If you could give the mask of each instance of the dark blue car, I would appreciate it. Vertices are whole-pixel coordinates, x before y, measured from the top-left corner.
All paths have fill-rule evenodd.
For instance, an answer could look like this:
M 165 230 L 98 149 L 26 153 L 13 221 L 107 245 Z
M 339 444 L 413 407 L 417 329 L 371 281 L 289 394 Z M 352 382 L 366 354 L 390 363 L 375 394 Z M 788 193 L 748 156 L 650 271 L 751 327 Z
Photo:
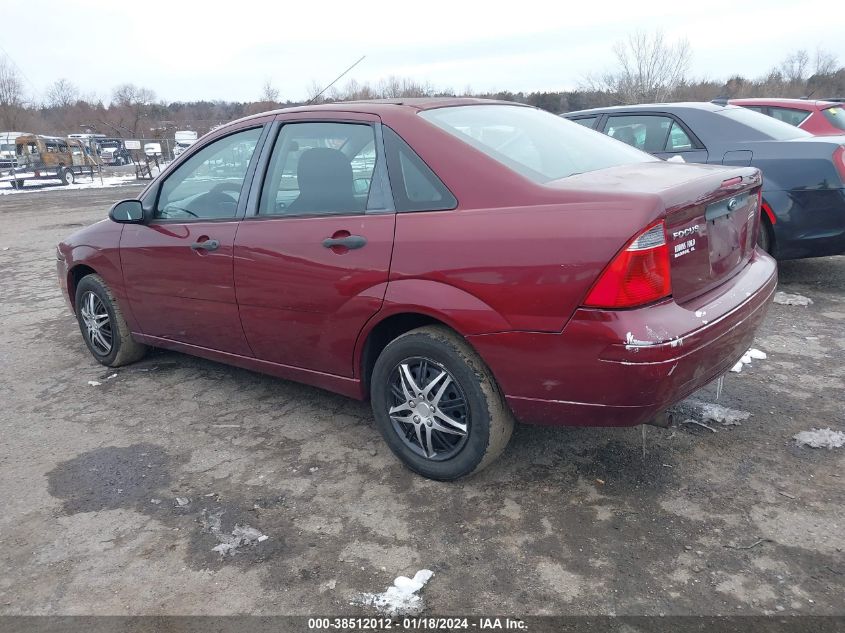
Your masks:
M 710 103 L 678 103 L 613 107 L 571 112 L 562 116 L 662 158 L 680 157 L 689 162 L 760 167 L 763 173 L 763 212 L 760 245 L 780 260 L 845 254 L 845 136 L 816 136 L 770 117 L 740 107 Z

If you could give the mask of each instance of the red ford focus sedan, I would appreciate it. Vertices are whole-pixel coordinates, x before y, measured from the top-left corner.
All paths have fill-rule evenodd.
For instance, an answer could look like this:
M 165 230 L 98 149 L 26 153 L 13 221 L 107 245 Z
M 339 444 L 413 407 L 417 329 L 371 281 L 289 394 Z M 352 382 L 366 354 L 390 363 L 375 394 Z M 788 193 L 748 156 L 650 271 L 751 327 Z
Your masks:
M 313 385 L 372 403 L 376 423 L 388 445 L 407 466 L 425 476 L 449 481 L 488 465 L 506 446 L 515 421 L 550 425 L 635 425 L 659 419 L 665 409 L 727 371 L 749 347 L 776 285 L 775 261 L 757 248 L 761 178 L 758 169 L 667 163 L 584 127 L 530 107 L 482 100 L 437 99 L 337 104 L 289 109 L 246 118 L 211 132 L 173 163 L 137 198 L 115 204 L 108 219 L 73 234 L 58 246 L 58 277 L 91 353 L 102 365 L 119 366 L 140 359 L 147 346 L 167 348 Z

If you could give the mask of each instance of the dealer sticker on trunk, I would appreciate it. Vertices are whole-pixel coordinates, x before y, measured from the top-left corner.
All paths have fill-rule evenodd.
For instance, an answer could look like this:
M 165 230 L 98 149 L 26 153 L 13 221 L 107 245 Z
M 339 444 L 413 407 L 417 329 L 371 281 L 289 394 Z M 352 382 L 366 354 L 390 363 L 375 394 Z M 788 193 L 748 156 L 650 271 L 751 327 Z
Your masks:
M 696 237 L 689 237 L 689 238 L 673 245 L 673 257 L 676 258 L 689 254 L 695 250 L 696 242 Z M 696 224 L 696 225 L 680 230 L 673 232 L 673 238 L 677 239 L 697 234 L 701 225 Z

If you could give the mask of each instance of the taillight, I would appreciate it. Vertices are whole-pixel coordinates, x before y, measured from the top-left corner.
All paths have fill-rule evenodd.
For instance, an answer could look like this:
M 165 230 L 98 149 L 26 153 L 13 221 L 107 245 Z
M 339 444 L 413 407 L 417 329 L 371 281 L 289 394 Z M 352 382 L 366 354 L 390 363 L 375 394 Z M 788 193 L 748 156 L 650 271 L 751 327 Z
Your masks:
M 833 157 L 833 161 L 841 179 L 844 185 L 845 183 L 845 146 L 840 146 L 834 153 Z
M 671 294 L 671 288 L 669 250 L 666 239 L 664 221 L 653 225 L 637 236 L 618 254 L 604 270 L 586 297 L 584 305 L 590 307 L 613 308 L 628 308 L 653 302 Z

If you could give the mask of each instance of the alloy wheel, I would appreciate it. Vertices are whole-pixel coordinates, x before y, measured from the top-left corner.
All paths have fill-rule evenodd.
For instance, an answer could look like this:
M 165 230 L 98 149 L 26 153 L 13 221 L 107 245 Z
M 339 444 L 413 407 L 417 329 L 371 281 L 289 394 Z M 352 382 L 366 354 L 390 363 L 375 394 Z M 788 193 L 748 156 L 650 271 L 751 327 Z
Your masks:
M 80 314 L 86 331 L 86 335 L 92 348 L 99 356 L 106 356 L 111 352 L 113 344 L 113 334 L 110 317 L 104 303 L 94 292 L 88 291 L 82 297 Z
M 416 454 L 435 461 L 444 461 L 453 457 L 461 451 L 467 441 L 471 419 L 466 397 L 460 386 L 449 371 L 439 363 L 428 358 L 415 357 L 402 360 L 390 373 L 390 406 L 388 412 L 394 430 L 405 445 Z

